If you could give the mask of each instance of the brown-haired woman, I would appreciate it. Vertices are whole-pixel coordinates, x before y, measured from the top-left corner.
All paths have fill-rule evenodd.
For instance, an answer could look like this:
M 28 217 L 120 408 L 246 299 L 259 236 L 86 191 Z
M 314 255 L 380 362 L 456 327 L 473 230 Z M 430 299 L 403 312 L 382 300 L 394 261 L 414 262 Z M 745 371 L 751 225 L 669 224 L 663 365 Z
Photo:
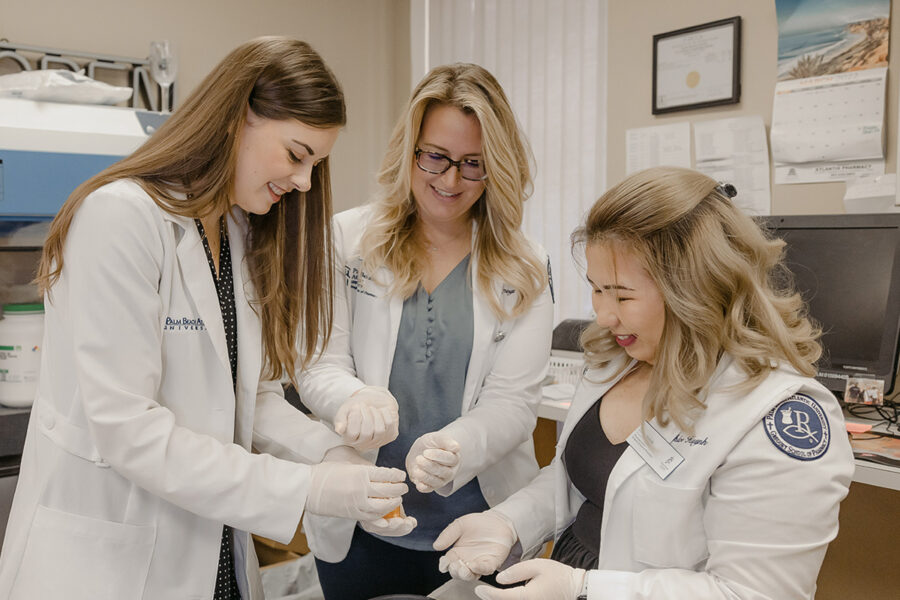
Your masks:
M 234 50 L 212 71 L 175 114 L 136 152 L 75 189 L 53 222 L 37 277 L 47 303 L 41 379 L 29 426 L 14 503 L 0 561 L 0 597 L 14 599 L 259 598 L 262 594 L 250 531 L 287 542 L 304 512 L 371 520 L 400 505 L 404 472 L 331 460 L 353 457 L 337 436 L 286 404 L 277 379 L 311 360 L 318 336 L 329 336 L 331 319 L 330 197 L 328 156 L 346 116 L 341 88 L 318 54 L 305 42 L 279 37 L 253 39 Z

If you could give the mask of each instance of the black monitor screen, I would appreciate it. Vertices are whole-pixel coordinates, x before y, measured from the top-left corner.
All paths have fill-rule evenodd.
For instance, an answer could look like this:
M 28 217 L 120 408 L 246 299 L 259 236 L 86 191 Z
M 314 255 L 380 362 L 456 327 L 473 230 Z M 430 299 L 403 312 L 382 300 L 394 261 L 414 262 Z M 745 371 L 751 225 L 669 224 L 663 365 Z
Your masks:
M 822 343 L 825 352 L 818 365 L 820 381 L 834 391 L 843 393 L 847 376 L 884 379 L 886 393 L 891 392 L 895 380 L 900 329 L 900 213 L 881 215 L 807 215 L 766 217 L 762 220 L 779 237 L 785 240 L 787 265 L 793 274 L 796 286 L 809 305 L 809 312 L 823 329 Z

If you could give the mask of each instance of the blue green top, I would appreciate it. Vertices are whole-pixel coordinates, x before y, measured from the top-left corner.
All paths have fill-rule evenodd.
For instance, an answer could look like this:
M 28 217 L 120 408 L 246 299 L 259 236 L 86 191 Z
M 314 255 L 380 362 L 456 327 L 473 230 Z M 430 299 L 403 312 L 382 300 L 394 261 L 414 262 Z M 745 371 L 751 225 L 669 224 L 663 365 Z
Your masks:
M 405 469 L 406 456 L 413 442 L 425 433 L 437 431 L 461 416 L 466 377 L 473 341 L 474 322 L 472 288 L 467 255 L 429 295 L 420 284 L 414 294 L 404 302 L 388 388 L 397 400 L 399 407 L 399 435 L 397 439 L 381 448 L 376 465 Z M 405 513 L 417 519 L 418 525 L 409 535 L 401 537 L 380 537 L 383 541 L 409 549 L 433 551 L 432 543 L 443 529 L 455 518 L 471 512 L 480 512 L 489 508 L 475 478 L 448 498 L 433 493 L 421 494 L 411 483 L 403 499 Z

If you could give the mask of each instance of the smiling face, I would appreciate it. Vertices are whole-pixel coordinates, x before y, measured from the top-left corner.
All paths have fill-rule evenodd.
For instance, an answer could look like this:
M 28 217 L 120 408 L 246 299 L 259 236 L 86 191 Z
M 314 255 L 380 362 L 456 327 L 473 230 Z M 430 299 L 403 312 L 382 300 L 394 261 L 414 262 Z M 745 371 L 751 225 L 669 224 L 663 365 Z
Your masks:
M 248 108 L 246 120 L 240 135 L 232 202 L 249 213 L 264 214 L 286 193 L 295 189 L 304 192 L 310 190 L 313 167 L 330 153 L 339 132 L 338 128 L 314 128 L 294 119 L 275 120 L 259 117 Z
M 631 251 L 615 243 L 595 243 L 586 245 L 587 277 L 592 287 L 592 303 L 597 323 L 615 335 L 617 342 L 629 356 L 652 365 L 655 361 L 657 350 L 661 341 L 665 320 L 665 304 L 659 288 L 647 272 L 638 257 Z
M 434 226 L 458 225 L 468 222 L 470 209 L 481 196 L 485 188 L 485 181 L 472 181 L 461 178 L 457 167 L 452 166 L 442 174 L 434 174 L 423 171 L 413 161 L 411 176 L 411 190 L 415 200 L 419 216 L 425 223 Z M 481 126 L 475 115 L 465 113 L 454 106 L 438 104 L 429 107 L 424 116 L 417 146 L 424 151 L 442 154 L 456 161 L 467 159 L 483 160 L 482 149 Z

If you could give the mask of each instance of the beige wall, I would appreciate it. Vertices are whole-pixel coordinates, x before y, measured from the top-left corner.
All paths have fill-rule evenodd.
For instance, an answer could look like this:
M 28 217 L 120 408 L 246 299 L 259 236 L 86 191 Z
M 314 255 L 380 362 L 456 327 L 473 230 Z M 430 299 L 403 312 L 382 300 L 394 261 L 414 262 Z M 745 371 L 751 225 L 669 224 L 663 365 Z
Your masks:
M 609 0 L 608 162 L 607 181 L 611 185 L 625 177 L 625 133 L 627 129 L 689 120 L 696 121 L 750 115 L 761 115 L 768 128 L 771 124 L 772 104 L 776 75 L 778 33 L 774 0 L 619 0 Z M 734 105 L 655 116 L 651 114 L 652 64 L 652 35 L 734 16 L 742 16 L 742 29 L 741 102 Z M 772 185 L 773 214 L 843 213 L 844 182 L 811 184 Z M 887 155 L 886 172 L 895 172 L 897 137 L 896 59 L 889 68 L 888 82 Z M 891 47 L 895 46 L 900 38 L 899 16 L 891 23 Z
M 311 43 L 335 72 L 345 91 L 348 107 L 348 123 L 333 151 L 333 184 L 336 211 L 362 203 L 369 194 L 394 121 L 409 90 L 409 0 L 166 0 L 1 0 L 0 5 L 0 37 L 16 43 L 124 56 L 146 57 L 150 40 L 166 38 L 176 41 L 179 55 L 178 97 L 182 99 L 223 56 L 239 43 L 260 35 L 275 34 L 295 36 Z

